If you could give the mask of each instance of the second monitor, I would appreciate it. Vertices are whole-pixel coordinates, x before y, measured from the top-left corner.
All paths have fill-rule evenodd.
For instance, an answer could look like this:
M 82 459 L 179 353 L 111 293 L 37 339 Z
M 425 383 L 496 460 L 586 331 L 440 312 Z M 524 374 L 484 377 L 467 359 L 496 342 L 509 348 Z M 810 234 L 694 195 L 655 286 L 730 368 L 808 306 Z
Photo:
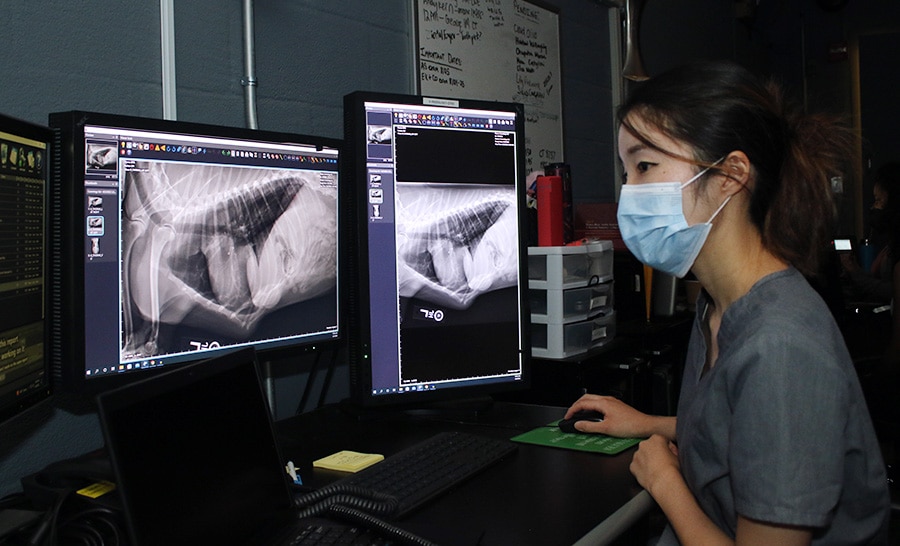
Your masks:
M 349 239 L 357 242 L 355 310 L 351 314 L 351 381 L 355 400 L 364 405 L 401 404 L 464 398 L 527 386 L 530 346 L 526 338 L 528 316 L 524 296 L 528 289 L 523 270 L 525 248 L 522 239 L 524 196 L 524 114 L 519 104 L 356 92 L 345 97 L 345 144 L 356 194 L 345 201 L 355 204 L 356 233 Z

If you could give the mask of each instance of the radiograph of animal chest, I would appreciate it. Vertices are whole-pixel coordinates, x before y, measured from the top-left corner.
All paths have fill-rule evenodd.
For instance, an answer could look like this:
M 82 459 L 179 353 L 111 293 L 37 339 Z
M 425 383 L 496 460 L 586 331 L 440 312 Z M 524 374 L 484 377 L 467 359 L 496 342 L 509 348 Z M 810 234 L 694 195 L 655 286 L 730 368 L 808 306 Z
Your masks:
M 215 165 L 186 167 L 176 163 L 139 162 L 126 175 L 122 207 L 123 297 L 124 350 L 156 355 L 160 324 L 196 324 L 238 339 L 249 337 L 262 317 L 273 310 L 320 295 L 333 287 L 336 274 L 336 185 L 322 184 L 321 173 L 257 168 L 238 168 Z
M 478 295 L 488 291 L 515 285 L 517 273 L 517 224 L 515 194 L 513 189 L 485 187 L 470 188 L 452 187 L 442 188 L 411 185 L 398 186 L 397 232 L 401 296 L 416 297 L 458 309 L 467 308 Z

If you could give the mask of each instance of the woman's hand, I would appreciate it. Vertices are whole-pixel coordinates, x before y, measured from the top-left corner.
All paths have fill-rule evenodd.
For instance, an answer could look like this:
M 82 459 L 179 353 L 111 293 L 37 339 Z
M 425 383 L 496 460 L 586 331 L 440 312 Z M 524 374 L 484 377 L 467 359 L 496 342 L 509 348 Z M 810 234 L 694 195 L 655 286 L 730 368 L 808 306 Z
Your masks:
M 642 487 L 647 489 L 652 495 L 659 484 L 672 479 L 681 479 L 680 467 L 677 455 L 677 445 L 660 435 L 654 435 L 640 443 L 638 449 L 633 458 L 630 469 Z
M 567 411 L 565 418 L 569 418 L 578 411 L 589 410 L 597 411 L 603 414 L 603 421 L 597 422 L 583 421 L 576 423 L 575 428 L 580 432 L 605 434 L 616 437 L 646 437 L 652 433 L 652 420 L 657 418 L 644 414 L 615 397 L 586 394 L 574 403 Z

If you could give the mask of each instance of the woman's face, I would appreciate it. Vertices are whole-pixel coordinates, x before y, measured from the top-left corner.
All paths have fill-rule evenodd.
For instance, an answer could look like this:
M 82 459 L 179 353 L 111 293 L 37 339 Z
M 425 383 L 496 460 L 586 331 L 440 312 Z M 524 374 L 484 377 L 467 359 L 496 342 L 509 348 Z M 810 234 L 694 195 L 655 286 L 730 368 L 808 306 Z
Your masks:
M 628 123 L 659 148 L 664 149 L 674 155 L 666 154 L 643 143 L 624 127 L 620 127 L 618 134 L 618 143 L 619 157 L 623 166 L 626 184 L 642 184 L 660 182 L 674 182 L 685 183 L 698 173 L 697 167 L 685 159 L 677 159 L 693 157 L 691 149 L 683 143 L 671 139 L 658 130 L 646 124 L 637 116 L 629 116 Z M 707 221 L 712 212 L 708 205 L 694 198 L 698 193 L 691 191 L 692 185 L 683 190 L 683 211 L 689 226 Z
M 886 208 L 888 198 L 887 193 L 884 189 L 880 184 L 876 184 L 873 189 L 873 199 L 872 209 L 881 210 Z

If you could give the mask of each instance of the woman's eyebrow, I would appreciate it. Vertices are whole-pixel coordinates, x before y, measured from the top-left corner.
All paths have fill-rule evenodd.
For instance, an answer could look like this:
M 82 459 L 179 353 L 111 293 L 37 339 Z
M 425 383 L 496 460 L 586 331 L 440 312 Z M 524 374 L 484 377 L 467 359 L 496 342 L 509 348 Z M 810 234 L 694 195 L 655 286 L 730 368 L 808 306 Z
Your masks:
M 626 149 L 626 155 L 632 155 L 640 151 L 644 150 L 648 148 L 644 143 L 638 143 L 631 146 Z

